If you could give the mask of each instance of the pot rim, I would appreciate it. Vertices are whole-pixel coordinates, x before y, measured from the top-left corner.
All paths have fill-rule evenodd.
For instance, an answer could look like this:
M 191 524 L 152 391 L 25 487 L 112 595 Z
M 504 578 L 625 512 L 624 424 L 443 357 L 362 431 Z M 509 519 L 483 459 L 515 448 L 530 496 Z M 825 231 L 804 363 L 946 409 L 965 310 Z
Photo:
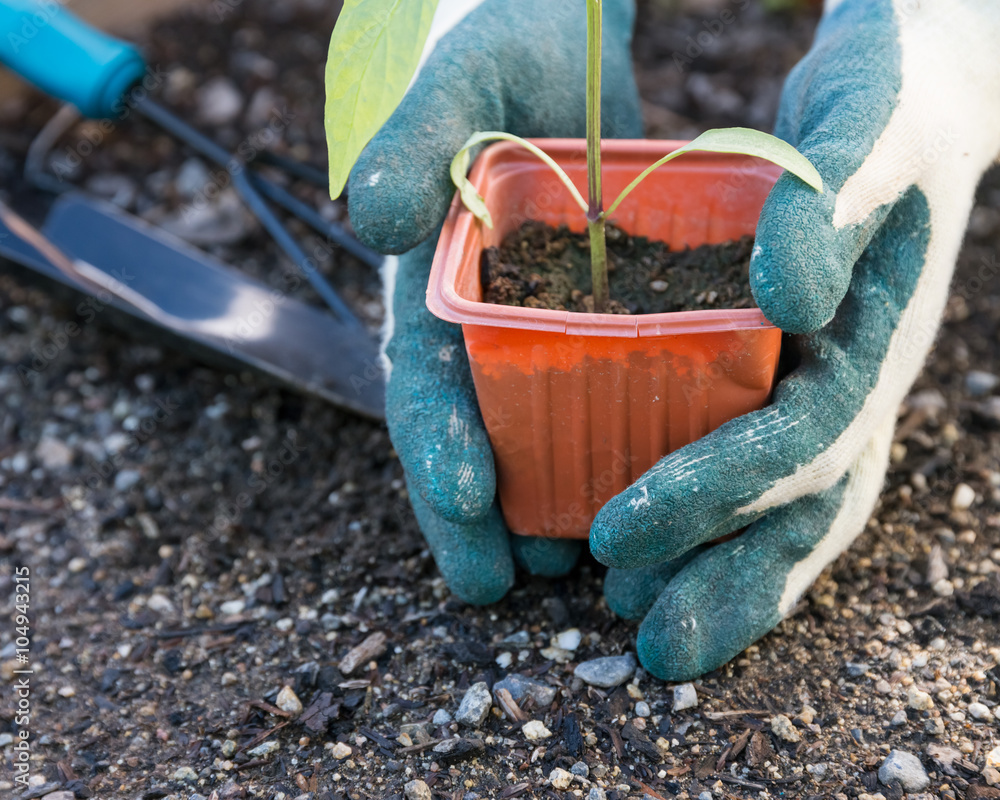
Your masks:
M 513 328 L 581 335 L 638 338 L 667 335 L 768 328 L 774 328 L 759 309 L 718 309 L 635 315 L 598 314 L 500 305 L 464 298 L 455 288 L 464 255 L 464 247 L 453 246 L 467 241 L 476 225 L 483 225 L 464 206 L 457 191 L 443 225 L 431 268 L 426 295 L 427 308 L 437 317 L 448 322 L 489 327 Z M 512 142 L 499 142 L 488 147 L 477 160 L 470 175 L 470 182 L 479 190 L 489 168 L 498 160 L 540 163 L 534 155 Z M 651 162 L 687 143 L 683 140 L 630 140 L 612 139 L 602 142 L 602 154 L 609 156 L 632 154 L 648 156 Z M 582 139 L 530 139 L 558 162 L 586 153 L 586 142 Z M 760 160 L 729 154 L 693 152 L 684 158 L 718 166 L 730 163 L 734 157 L 751 161 Z

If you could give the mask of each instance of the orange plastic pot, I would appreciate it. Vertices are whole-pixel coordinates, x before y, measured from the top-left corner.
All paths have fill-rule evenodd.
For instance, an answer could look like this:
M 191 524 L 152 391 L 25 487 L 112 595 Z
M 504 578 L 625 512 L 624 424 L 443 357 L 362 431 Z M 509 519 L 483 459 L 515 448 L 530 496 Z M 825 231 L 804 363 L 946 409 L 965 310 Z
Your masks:
M 733 418 L 765 405 L 775 380 L 781 333 L 756 309 L 695 311 L 646 315 L 606 315 L 503 306 L 481 302 L 480 254 L 529 219 L 585 231 L 586 220 L 564 186 L 541 161 L 516 144 L 502 143 L 485 149 L 469 177 L 488 205 L 495 227 L 490 231 L 455 199 L 445 222 L 432 267 L 427 294 L 428 309 L 441 319 L 461 324 L 481 412 L 494 450 L 501 508 L 510 530 L 521 535 L 586 538 L 593 518 L 605 502 L 631 484 L 663 456 L 699 438 Z M 754 232 L 762 205 L 781 169 L 743 156 L 691 153 L 654 172 L 617 210 L 613 221 L 631 234 L 662 240 L 675 247 L 724 242 Z M 683 141 L 605 141 L 603 175 L 605 198 L 613 198 L 643 169 Z M 585 141 L 579 140 L 536 140 L 566 171 L 586 196 Z

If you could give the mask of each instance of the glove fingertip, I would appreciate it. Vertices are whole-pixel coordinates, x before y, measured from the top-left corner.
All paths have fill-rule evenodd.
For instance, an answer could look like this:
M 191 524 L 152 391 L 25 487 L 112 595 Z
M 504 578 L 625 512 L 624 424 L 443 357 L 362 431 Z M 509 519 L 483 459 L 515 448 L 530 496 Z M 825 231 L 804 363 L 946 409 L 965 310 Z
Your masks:
M 669 558 L 647 535 L 647 522 L 635 508 L 632 502 L 635 490 L 633 486 L 609 500 L 598 513 L 591 526 L 589 537 L 590 550 L 595 559 L 606 566 L 619 569 L 634 569 L 661 562 Z
M 443 519 L 456 524 L 471 524 L 483 518 L 489 511 L 494 501 L 496 493 L 495 473 L 492 462 L 468 454 L 455 474 L 442 474 L 423 469 L 413 483 L 427 504 Z
M 458 598 L 471 605 L 481 606 L 490 605 L 503 599 L 507 592 L 514 584 L 513 563 L 508 571 L 498 564 L 489 574 L 471 577 L 464 575 L 449 574 L 450 570 L 442 569 L 442 573 L 451 592 Z
M 854 262 L 844 251 L 831 222 L 835 195 L 830 191 L 819 194 L 793 176 L 786 174 L 781 177 L 767 199 L 759 220 L 750 267 L 750 283 L 754 298 L 767 319 L 782 330 L 794 334 L 811 333 L 829 323 L 848 290 Z
M 451 592 L 463 601 L 475 605 L 486 605 L 499 601 L 514 583 L 514 564 L 508 540 L 508 533 L 498 510 L 495 506 L 483 519 L 473 525 L 457 525 L 441 518 L 418 496 L 411 495 L 411 502 L 420 527 L 431 549 L 438 567 Z
M 678 558 L 662 563 L 636 569 L 609 569 L 605 579 L 604 589 L 605 597 L 612 611 L 625 619 L 636 620 L 644 617 L 673 579 L 693 560 L 708 548 L 700 546 L 691 549 Z
M 640 662 L 646 670 L 661 680 L 674 682 L 692 680 L 719 666 L 710 660 L 699 645 L 702 638 L 695 629 L 691 629 L 690 620 L 686 626 L 682 615 L 672 600 L 666 597 L 670 592 L 665 592 L 653 606 L 641 623 L 637 637 L 637 652 Z
M 511 534 L 511 548 L 515 562 L 530 574 L 537 577 L 561 577 L 570 572 L 576 564 L 584 544 L 577 539 L 564 539 L 517 535 Z
M 445 216 L 452 193 L 446 170 L 442 175 L 422 167 L 416 170 L 403 153 L 393 152 L 393 143 L 384 141 L 380 133 L 367 147 L 352 171 L 348 185 L 348 212 L 354 232 L 363 243 L 381 253 L 395 255 L 406 253 L 428 237 Z M 416 159 L 416 165 L 422 165 L 422 159 Z

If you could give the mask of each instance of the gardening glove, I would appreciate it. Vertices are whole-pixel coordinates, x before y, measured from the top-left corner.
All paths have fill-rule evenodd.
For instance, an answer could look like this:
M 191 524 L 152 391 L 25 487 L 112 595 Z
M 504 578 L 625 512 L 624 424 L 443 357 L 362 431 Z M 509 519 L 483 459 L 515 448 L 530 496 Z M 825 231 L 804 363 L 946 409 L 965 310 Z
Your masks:
M 779 623 L 818 575 L 865 527 L 883 484 L 896 413 L 934 341 L 977 183 L 1000 150 L 1000 5 L 972 0 L 829 0 L 812 49 L 791 74 L 784 89 L 776 132 L 813 161 L 827 185 L 820 195 L 787 173 L 777 182 L 763 209 L 751 263 L 751 286 L 765 317 L 795 337 L 800 366 L 777 386 L 771 406 L 736 419 L 664 459 L 600 511 L 591 529 L 591 547 L 598 560 L 612 567 L 605 586 L 609 605 L 625 618 L 644 618 L 638 633 L 638 657 L 651 673 L 668 680 L 690 679 L 722 665 Z M 702 545 L 747 526 L 739 537 L 713 546 Z
M 509 536 L 497 506 L 493 456 L 477 403 L 460 326 L 436 319 L 425 307 L 425 291 L 440 226 L 455 192 L 448 172 L 451 160 L 475 130 L 500 130 L 527 137 L 580 137 L 585 134 L 586 10 L 584 0 L 474 0 L 441 2 L 431 31 L 428 56 L 402 104 L 361 155 L 349 182 L 349 212 L 357 235 L 375 249 L 404 256 L 388 259 L 383 273 L 387 313 L 385 357 L 388 375 L 387 414 L 390 436 L 404 468 L 409 494 L 421 529 L 452 592 L 468 602 L 483 604 L 498 601 L 512 584 L 515 559 L 534 574 L 556 576 L 570 570 L 583 543 Z M 606 0 L 604 7 L 604 136 L 625 137 L 641 136 L 639 104 L 630 63 L 630 43 L 634 12 L 631 0 Z

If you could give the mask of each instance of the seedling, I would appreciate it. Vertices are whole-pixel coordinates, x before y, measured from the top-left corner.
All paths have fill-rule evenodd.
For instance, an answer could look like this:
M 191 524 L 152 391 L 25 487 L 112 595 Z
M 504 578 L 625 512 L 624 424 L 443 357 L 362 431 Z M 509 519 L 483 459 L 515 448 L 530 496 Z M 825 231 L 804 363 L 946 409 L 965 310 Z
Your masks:
M 340 196 L 357 155 L 400 102 L 418 65 L 438 0 L 363 0 L 346 0 L 332 39 L 326 75 L 327 89 L 326 119 L 330 152 L 330 180 L 332 197 Z M 494 131 L 474 132 L 454 158 L 449 171 L 465 206 L 490 229 L 493 225 L 487 206 L 467 177 L 473 148 L 490 141 L 503 140 L 516 142 L 540 158 L 556 173 L 586 217 L 590 244 L 594 312 L 605 312 L 609 298 L 605 224 L 628 195 L 654 170 L 685 153 L 696 151 L 740 154 L 766 159 L 790 172 L 821 193 L 823 180 L 811 162 L 786 142 L 763 132 L 744 128 L 712 129 L 653 163 L 635 178 L 605 211 L 603 203 L 601 153 L 602 0 L 587 0 L 587 83 L 586 87 L 588 198 L 584 198 L 563 169 L 537 146 L 513 134 Z

